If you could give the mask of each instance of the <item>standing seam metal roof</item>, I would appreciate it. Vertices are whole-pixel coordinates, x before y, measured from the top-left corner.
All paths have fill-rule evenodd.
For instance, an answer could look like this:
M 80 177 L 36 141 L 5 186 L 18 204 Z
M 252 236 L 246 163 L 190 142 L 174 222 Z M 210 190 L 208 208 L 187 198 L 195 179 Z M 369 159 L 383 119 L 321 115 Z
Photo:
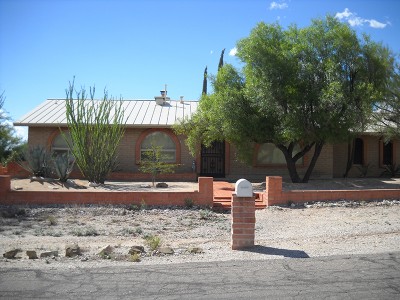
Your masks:
M 198 108 L 198 101 L 185 101 L 182 103 L 176 100 L 167 100 L 164 105 L 158 105 L 155 100 L 122 100 L 122 106 L 127 127 L 170 127 L 180 119 L 191 116 Z M 42 126 L 67 126 L 65 99 L 48 99 L 42 103 L 37 107 L 22 117 L 13 124 L 16 126 L 33 126 L 37 127 Z M 89 105 L 90 100 L 86 100 Z

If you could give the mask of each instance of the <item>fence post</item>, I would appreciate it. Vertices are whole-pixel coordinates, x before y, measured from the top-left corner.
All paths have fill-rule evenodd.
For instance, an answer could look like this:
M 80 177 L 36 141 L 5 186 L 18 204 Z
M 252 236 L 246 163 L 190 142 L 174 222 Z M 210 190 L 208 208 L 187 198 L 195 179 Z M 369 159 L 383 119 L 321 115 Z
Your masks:
M 250 182 L 244 179 L 241 179 L 236 182 L 235 191 L 232 196 L 231 214 L 232 218 L 231 231 L 231 250 L 237 250 L 254 246 L 255 234 L 255 198 L 253 194 L 252 186 Z
M 8 175 L 0 175 L 0 200 L 6 200 L 7 193 L 11 190 L 11 177 Z

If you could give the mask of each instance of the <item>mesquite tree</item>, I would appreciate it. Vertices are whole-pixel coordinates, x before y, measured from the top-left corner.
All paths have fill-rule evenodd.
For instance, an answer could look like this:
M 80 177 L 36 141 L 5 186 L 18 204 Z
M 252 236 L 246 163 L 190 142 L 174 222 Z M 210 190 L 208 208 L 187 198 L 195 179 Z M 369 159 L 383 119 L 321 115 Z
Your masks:
M 65 139 L 69 146 L 79 168 L 84 176 L 89 182 L 98 183 L 103 183 L 110 172 L 116 168 L 117 162 L 117 149 L 121 139 L 124 134 L 124 112 L 121 99 L 116 100 L 109 96 L 107 90 L 104 90 L 104 94 L 102 100 L 95 100 L 95 88 L 90 87 L 90 97 L 88 100 L 85 88 L 81 88 L 79 92 L 74 90 L 74 79 L 66 91 L 66 113 L 68 126 L 71 137 L 71 142 L 67 139 Z M 73 97 L 75 91 L 76 98 Z

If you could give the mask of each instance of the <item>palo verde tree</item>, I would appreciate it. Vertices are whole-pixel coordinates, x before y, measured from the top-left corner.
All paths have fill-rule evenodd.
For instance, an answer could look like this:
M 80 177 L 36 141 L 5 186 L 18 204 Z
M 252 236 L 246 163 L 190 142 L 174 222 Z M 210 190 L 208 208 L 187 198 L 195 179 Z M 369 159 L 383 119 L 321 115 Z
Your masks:
M 117 149 L 121 139 L 124 134 L 124 112 L 121 99 L 117 100 L 109 96 L 107 90 L 104 90 L 104 94 L 102 100 L 95 100 L 95 88 L 90 87 L 90 97 L 88 100 L 85 88 L 75 91 L 73 80 L 66 92 L 66 114 L 69 132 L 71 137 L 71 141 L 64 136 L 67 143 L 68 143 L 77 165 L 86 179 L 93 183 L 99 183 L 103 184 L 108 174 L 116 168 L 117 162 Z
M 366 37 L 359 38 L 355 32 L 346 24 L 340 22 L 331 16 L 322 19 L 314 20 L 308 28 L 299 28 L 292 26 L 285 30 L 278 24 L 259 23 L 248 36 L 237 43 L 237 54 L 244 66 L 241 73 L 228 63 L 222 67 L 213 81 L 214 93 L 209 95 L 203 95 L 197 113 L 189 120 L 184 120 L 176 127 L 177 131 L 188 135 L 187 143 L 192 152 L 198 151 L 198 141 L 209 144 L 214 140 L 225 140 L 236 146 L 240 158 L 244 159 L 252 157 L 254 144 L 272 143 L 283 153 L 292 182 L 308 182 L 323 147 L 328 143 L 346 141 L 351 133 L 362 127 L 372 112 L 373 103 L 380 99 L 385 89 L 385 83 L 392 66 L 390 51 Z M 310 157 L 306 172 L 302 179 L 295 164 L 309 152 Z

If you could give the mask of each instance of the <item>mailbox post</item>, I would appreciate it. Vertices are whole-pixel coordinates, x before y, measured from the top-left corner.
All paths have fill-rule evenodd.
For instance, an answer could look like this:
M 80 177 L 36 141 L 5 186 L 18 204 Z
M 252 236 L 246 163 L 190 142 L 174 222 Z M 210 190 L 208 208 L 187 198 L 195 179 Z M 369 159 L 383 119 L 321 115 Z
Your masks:
M 255 200 L 251 183 L 245 179 L 241 179 L 236 182 L 235 191 L 232 196 L 232 204 L 231 209 L 232 223 L 231 232 L 232 236 L 231 241 L 231 246 L 232 250 L 237 250 L 254 246 L 255 234 Z

